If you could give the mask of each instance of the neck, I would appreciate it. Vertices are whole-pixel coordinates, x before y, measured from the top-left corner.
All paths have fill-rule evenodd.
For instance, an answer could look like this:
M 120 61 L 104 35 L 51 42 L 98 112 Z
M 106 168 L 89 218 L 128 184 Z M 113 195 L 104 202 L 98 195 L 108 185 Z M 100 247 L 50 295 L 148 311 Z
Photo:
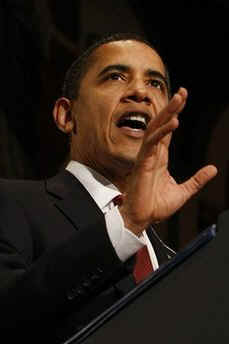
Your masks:
M 133 162 L 129 163 L 126 162 L 116 161 L 112 164 L 107 164 L 106 166 L 98 164 L 98 162 L 94 161 L 85 161 L 85 159 L 81 159 L 78 157 L 72 157 L 72 161 L 73 160 L 77 161 L 91 168 L 96 171 L 103 176 L 118 188 L 119 191 L 124 194 L 126 191 L 127 184 L 133 167 Z
M 109 176 L 105 176 L 108 180 L 117 187 L 119 191 L 123 194 L 126 192 L 127 183 L 129 176 L 129 174 L 124 175 L 120 176 L 120 177 L 116 175 L 113 177 L 112 178 L 110 173 Z
M 113 184 L 117 187 L 120 192 L 124 194 L 125 193 L 128 180 L 131 171 L 130 170 L 118 169 L 117 165 L 114 167 L 107 167 L 90 164 L 91 165 L 87 165 L 92 168 L 96 171 L 102 175 Z

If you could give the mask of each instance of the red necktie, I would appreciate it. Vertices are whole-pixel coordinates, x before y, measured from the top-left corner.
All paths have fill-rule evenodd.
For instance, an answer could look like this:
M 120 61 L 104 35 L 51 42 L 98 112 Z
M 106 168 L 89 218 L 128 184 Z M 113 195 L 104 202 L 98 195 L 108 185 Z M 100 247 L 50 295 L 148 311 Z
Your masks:
M 144 280 L 149 274 L 153 272 L 153 267 L 150 258 L 147 248 L 147 246 L 143 246 L 136 254 L 136 262 L 134 268 L 133 275 L 137 284 Z
M 134 268 L 133 275 L 137 284 L 144 280 L 149 274 L 153 272 L 153 267 L 150 258 L 147 248 L 147 246 L 143 246 L 136 254 L 136 260 Z M 122 203 L 122 197 L 120 194 L 113 199 L 114 204 L 120 206 Z

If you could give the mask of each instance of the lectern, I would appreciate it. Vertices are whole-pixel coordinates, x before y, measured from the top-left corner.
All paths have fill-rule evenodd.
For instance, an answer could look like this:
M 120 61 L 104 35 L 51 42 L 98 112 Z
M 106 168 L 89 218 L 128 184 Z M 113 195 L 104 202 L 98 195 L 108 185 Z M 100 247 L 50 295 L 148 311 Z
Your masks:
M 156 272 L 122 299 L 66 341 L 65 344 L 99 344 L 128 343 L 137 344 L 141 343 L 178 344 L 229 343 L 229 213 L 226 212 L 220 216 L 217 224 L 210 227 L 204 231 L 169 263 Z

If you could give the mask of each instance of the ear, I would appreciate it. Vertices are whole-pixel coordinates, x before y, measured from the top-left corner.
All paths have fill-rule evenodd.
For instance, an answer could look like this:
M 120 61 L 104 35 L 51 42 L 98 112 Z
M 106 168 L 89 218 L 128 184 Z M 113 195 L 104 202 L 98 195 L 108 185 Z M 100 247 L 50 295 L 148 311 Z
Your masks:
M 54 120 L 58 128 L 65 133 L 70 134 L 73 130 L 75 133 L 76 128 L 75 127 L 75 121 L 72 115 L 72 104 L 70 100 L 64 97 L 60 97 L 56 102 L 53 110 L 53 114 Z

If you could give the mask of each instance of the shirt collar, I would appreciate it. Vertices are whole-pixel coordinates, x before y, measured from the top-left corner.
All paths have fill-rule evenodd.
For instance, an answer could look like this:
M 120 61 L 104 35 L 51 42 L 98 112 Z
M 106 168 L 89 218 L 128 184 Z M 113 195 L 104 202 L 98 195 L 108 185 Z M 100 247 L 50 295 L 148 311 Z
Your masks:
M 66 168 L 69 172 L 73 174 L 83 185 L 92 197 L 99 207 L 101 209 L 108 205 L 113 199 L 115 197 L 121 194 L 117 187 L 104 177 L 100 174 L 89 167 L 78 162 L 73 160 L 69 162 Z

